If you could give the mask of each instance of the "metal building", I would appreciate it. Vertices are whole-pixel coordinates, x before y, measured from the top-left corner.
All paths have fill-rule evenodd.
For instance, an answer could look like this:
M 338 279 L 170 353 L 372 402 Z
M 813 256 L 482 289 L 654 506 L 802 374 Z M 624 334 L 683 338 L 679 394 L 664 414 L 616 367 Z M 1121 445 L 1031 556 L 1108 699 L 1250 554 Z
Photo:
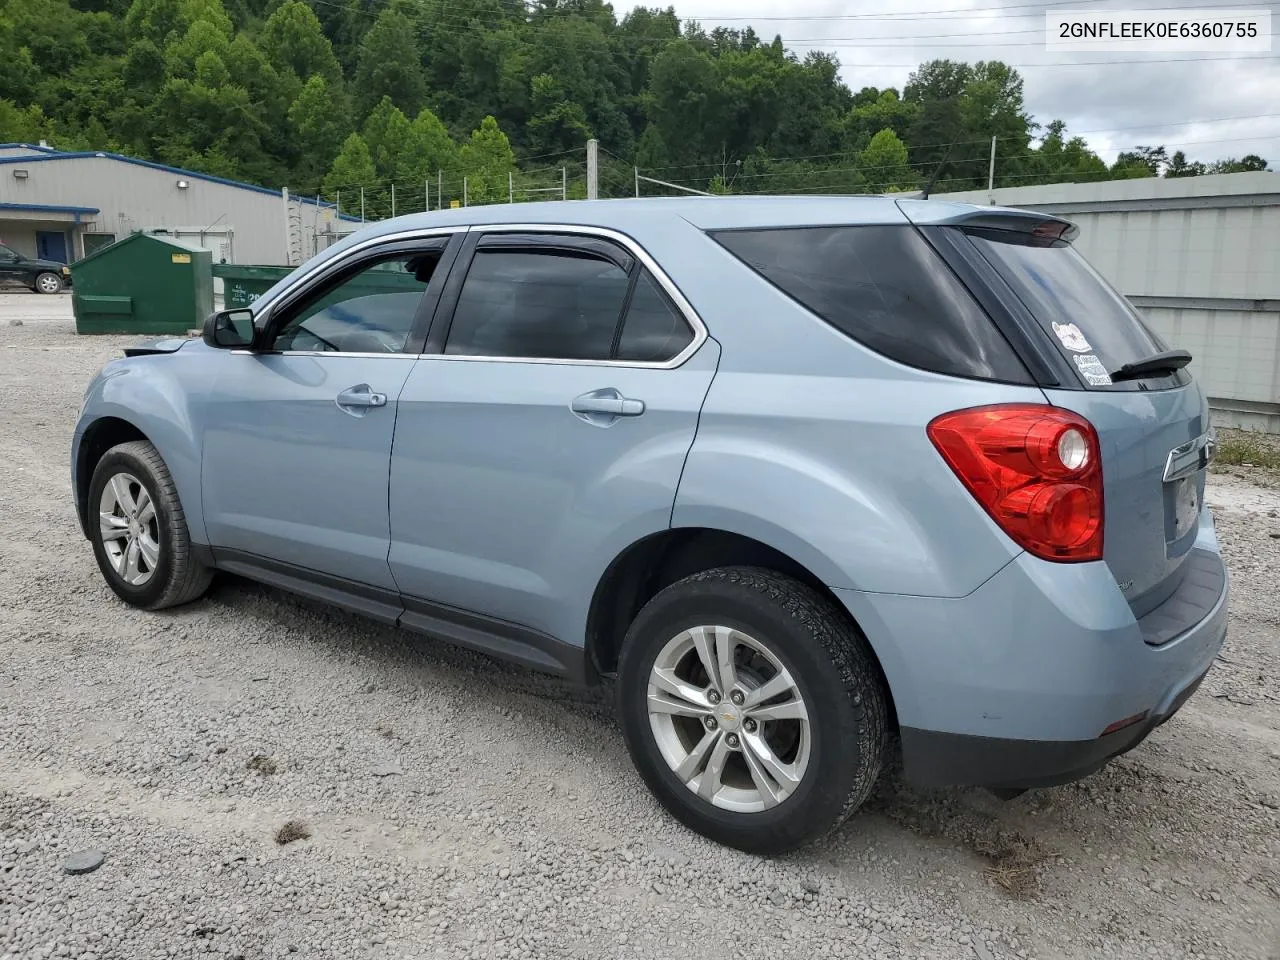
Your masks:
M 298 264 L 325 247 L 330 234 L 349 230 L 332 205 L 315 200 L 287 197 L 284 192 L 111 153 L 58 151 L 44 145 L 0 144 L 0 242 L 26 255 L 69 263 L 133 232 L 162 232 L 211 251 L 215 262 L 285 265 Z
M 1062 215 L 1080 226 L 1075 244 L 1093 265 L 1142 312 L 1150 325 L 1175 347 L 1188 349 L 1194 357 L 1192 369 L 1209 394 L 1218 424 L 1280 432 L 1280 173 L 1252 172 L 1182 178 L 1147 178 L 1096 183 L 1029 186 L 938 195 L 934 198 L 1024 208 Z

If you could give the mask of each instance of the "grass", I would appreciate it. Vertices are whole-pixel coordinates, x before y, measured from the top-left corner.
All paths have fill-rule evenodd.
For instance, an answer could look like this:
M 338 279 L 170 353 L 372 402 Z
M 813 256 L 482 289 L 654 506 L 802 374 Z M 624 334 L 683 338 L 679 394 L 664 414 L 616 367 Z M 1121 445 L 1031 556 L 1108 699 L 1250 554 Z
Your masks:
M 1276 470 L 1280 470 L 1280 438 L 1265 434 L 1235 430 L 1220 429 L 1218 433 L 1218 447 L 1215 460 L 1219 465 L 1248 466 Z
M 1049 856 L 1036 841 L 1016 833 L 995 836 L 988 841 L 975 844 L 975 850 L 989 861 L 983 873 L 987 880 L 1015 899 L 1024 900 L 1034 899 L 1040 892 L 1041 865 Z
M 280 845 L 285 845 L 295 841 L 308 839 L 312 836 L 311 831 L 307 824 L 299 820 L 289 820 L 278 829 L 275 835 L 275 842 Z

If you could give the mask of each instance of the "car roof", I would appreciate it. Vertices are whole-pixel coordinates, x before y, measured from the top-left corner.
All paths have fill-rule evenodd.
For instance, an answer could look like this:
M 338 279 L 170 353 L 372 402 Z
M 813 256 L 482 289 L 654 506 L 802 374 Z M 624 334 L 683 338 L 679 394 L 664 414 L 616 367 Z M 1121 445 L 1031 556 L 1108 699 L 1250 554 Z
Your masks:
M 846 225 L 955 221 L 996 209 L 945 201 L 903 199 L 887 196 L 755 196 L 673 197 L 480 205 L 406 215 L 375 223 L 359 231 L 364 238 L 419 229 L 500 224 L 550 224 L 604 227 L 626 232 L 678 217 L 703 230 L 760 227 Z

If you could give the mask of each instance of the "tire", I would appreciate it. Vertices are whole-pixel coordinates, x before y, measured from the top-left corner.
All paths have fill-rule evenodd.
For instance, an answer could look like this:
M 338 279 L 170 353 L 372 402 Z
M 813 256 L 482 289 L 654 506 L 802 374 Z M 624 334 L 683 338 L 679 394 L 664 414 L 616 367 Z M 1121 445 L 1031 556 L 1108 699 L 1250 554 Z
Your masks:
M 617 689 L 619 716 L 630 754 L 640 774 L 662 805 L 684 825 L 722 844 L 755 854 L 781 854 L 823 837 L 840 825 L 867 798 L 882 768 L 887 747 L 888 701 L 879 667 L 867 643 L 845 612 L 811 587 L 772 570 L 728 566 L 698 573 L 665 588 L 646 604 L 628 630 L 620 655 Z M 748 698 L 739 710 L 735 694 L 721 690 L 718 704 L 710 692 L 722 686 L 699 653 L 699 640 L 704 650 L 734 650 L 737 693 Z M 649 709 L 651 692 L 668 708 L 693 709 L 689 717 Z M 720 787 L 707 780 L 707 768 L 717 761 L 717 750 L 723 759 Z M 784 689 L 790 680 L 790 690 L 751 702 L 754 689 Z M 689 700 L 668 692 L 672 676 L 683 683 Z M 789 714 L 786 719 L 754 719 L 763 710 Z M 768 771 L 785 769 L 795 778 L 791 786 Z M 676 773 L 682 759 L 688 771 L 702 769 L 688 779 Z M 667 672 L 661 686 L 655 685 L 655 664 Z M 715 671 L 720 672 L 719 656 L 712 656 Z M 705 761 L 693 759 L 703 747 Z M 710 801 L 696 790 L 712 793 Z
M 62 277 L 55 273 L 46 271 L 37 275 L 34 281 L 33 288 L 37 293 L 46 294 L 54 294 L 59 293 L 64 289 L 64 285 Z
M 90 537 L 97 562 L 108 585 L 126 603 L 143 609 L 157 610 L 190 602 L 204 594 L 212 578 L 212 571 L 197 560 L 193 552 L 185 516 L 170 473 L 156 449 L 147 441 L 134 441 L 112 447 L 96 465 L 89 488 Z

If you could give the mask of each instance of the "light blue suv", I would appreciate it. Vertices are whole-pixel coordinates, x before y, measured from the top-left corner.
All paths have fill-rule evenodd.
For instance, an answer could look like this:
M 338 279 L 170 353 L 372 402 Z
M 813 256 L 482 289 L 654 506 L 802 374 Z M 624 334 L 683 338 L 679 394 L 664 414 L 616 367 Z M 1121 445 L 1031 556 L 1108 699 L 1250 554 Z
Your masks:
M 826 834 L 865 800 L 892 742 L 900 742 L 906 776 L 924 784 L 973 784 L 1009 791 L 1078 779 L 1137 744 L 1194 692 L 1225 639 L 1228 583 L 1202 490 L 1213 443 L 1205 397 L 1185 368 L 1190 355 L 1166 347 L 1072 248 L 1073 225 L 1045 215 L 932 201 L 828 197 L 680 199 L 483 207 L 404 217 L 365 228 L 302 266 L 248 309 L 214 313 L 201 339 L 169 340 L 129 349 L 91 382 L 72 442 L 75 506 L 107 583 L 126 602 L 152 610 L 194 600 L 221 569 L 582 682 L 614 679 L 622 728 L 640 775 L 673 816 L 714 839 L 752 852 L 781 852 Z

